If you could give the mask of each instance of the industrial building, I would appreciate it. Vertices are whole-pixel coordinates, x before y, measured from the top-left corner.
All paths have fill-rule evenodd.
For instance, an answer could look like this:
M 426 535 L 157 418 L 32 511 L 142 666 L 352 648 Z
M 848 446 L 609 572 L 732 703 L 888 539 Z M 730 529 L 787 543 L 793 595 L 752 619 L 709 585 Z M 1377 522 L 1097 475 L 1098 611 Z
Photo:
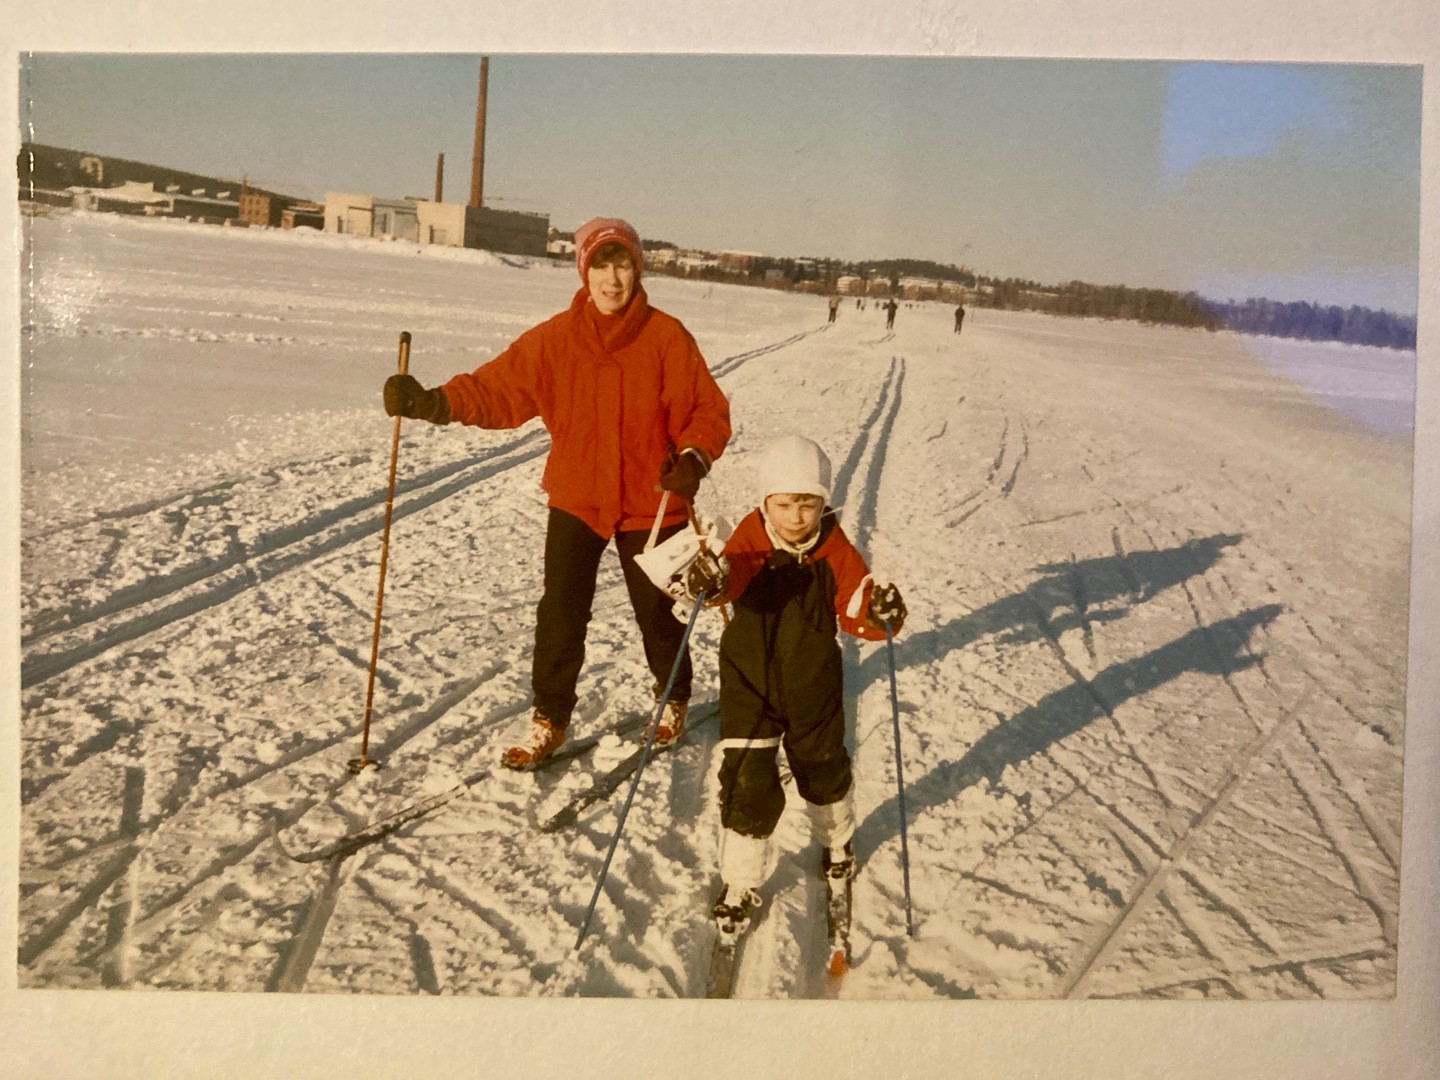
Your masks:
M 453 247 L 478 248 L 505 253 L 545 256 L 550 229 L 547 215 L 412 198 L 388 198 L 356 193 L 326 192 L 323 230 L 334 234 L 358 235 Z
M 167 185 L 171 190 L 157 191 L 154 184 L 130 181 L 108 188 L 71 187 L 66 191 L 71 205 L 78 209 L 102 212 L 124 213 L 158 217 L 171 217 L 212 224 L 229 222 L 237 218 L 238 202 L 228 197 L 230 192 L 220 192 L 214 197 L 206 196 L 203 189 L 194 189 L 189 193 L 179 191 L 176 185 Z

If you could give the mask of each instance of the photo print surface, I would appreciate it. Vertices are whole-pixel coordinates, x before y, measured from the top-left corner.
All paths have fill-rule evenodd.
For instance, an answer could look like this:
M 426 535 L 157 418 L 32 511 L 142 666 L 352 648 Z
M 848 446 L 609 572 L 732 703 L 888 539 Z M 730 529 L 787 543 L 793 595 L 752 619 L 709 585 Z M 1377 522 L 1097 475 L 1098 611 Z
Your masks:
M 1068 60 L 491 55 L 416 55 L 234 56 L 38 53 L 21 58 L 21 772 L 18 965 L 19 987 L 269 991 L 349 994 L 697 998 L 713 993 L 723 866 L 751 850 L 753 891 L 724 991 L 757 999 L 1389 999 L 1396 989 L 1418 281 L 1420 69 L 1408 66 Z M 777 439 L 798 435 L 824 451 L 825 537 L 841 532 L 870 572 L 860 600 L 893 583 L 905 601 L 890 638 L 850 634 L 833 564 L 773 541 L 764 586 L 720 610 L 673 598 L 693 665 L 684 730 L 666 747 L 646 733 L 663 711 L 634 596 L 611 534 L 647 534 L 666 470 L 637 414 L 683 444 L 701 383 L 723 395 L 729 421 L 692 498 L 697 522 L 722 537 L 767 504 Z M 504 767 L 552 685 L 537 674 L 545 594 L 584 637 L 562 745 L 533 771 Z M 603 295 L 641 295 L 686 358 L 655 371 L 606 332 Z M 557 506 L 602 542 L 592 585 L 548 582 Z M 598 217 L 634 227 L 631 293 L 604 293 L 584 227 Z M 441 391 L 451 423 L 388 415 L 382 390 L 402 362 L 422 392 Z M 832 975 L 829 899 L 849 893 L 847 971 Z M 827 669 L 816 681 L 785 657 L 801 615 Z M 764 789 L 757 818 L 732 813 L 740 773 Z M 837 887 L 823 861 L 849 837 L 855 871 Z M 464 379 L 493 360 L 531 374 L 502 384 Z M 742 768 L 735 724 L 753 706 L 760 728 Z M 613 471 L 621 504 L 572 495 Z M 794 600 L 775 583 L 789 574 L 819 591 Z M 824 755 L 804 735 L 830 716 Z M 754 658 L 760 687 L 726 657 Z

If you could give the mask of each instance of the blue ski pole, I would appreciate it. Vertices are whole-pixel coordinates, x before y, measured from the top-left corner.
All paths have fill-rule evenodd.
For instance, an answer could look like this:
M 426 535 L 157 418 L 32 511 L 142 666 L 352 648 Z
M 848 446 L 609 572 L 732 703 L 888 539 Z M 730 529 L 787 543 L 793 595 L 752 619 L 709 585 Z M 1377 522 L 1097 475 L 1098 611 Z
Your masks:
M 575 946 L 577 951 L 583 942 L 600 895 L 626 819 L 640 781 L 643 770 L 648 760 L 663 712 L 667 704 L 697 618 L 705 599 L 705 593 L 696 600 L 669 675 L 663 694 L 658 702 L 655 716 L 648 730 L 641 757 L 624 804 L 589 905 L 580 929 Z
M 914 937 L 912 916 L 907 833 L 907 818 L 901 747 L 895 658 L 891 623 L 887 620 L 885 624 L 895 748 L 895 762 L 897 775 L 903 881 L 906 913 L 907 936 Z

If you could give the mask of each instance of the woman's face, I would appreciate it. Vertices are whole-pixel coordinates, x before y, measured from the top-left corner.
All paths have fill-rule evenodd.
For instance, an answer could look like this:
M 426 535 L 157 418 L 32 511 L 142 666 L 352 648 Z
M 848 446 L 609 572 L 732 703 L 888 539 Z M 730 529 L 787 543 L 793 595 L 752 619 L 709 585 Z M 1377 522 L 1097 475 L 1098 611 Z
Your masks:
M 624 309 L 629 302 L 634 290 L 636 274 L 633 262 L 628 252 L 623 249 L 616 251 L 602 251 L 591 261 L 587 273 L 587 284 L 590 295 L 602 315 L 613 315 Z

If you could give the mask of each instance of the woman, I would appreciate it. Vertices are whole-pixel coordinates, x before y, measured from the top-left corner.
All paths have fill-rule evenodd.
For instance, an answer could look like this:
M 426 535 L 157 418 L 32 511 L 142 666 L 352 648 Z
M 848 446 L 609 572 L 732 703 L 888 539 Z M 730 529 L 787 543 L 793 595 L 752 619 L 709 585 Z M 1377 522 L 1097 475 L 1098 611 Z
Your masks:
M 600 557 L 613 536 L 658 698 L 679 650 L 684 629 L 671 614 L 672 601 L 633 562 L 647 540 L 663 489 L 680 497 L 668 501 L 660 539 L 686 526 L 688 502 L 730 438 L 729 408 L 692 337 L 679 321 L 650 306 L 641 282 L 642 246 L 635 229 L 620 219 L 595 218 L 576 231 L 577 265 L 582 282 L 568 309 L 526 332 L 491 362 L 427 391 L 410 375 L 393 375 L 384 384 L 386 413 L 444 424 L 453 421 L 486 428 L 514 428 L 539 415 L 553 439 L 542 482 L 550 506 L 544 554 L 544 592 L 538 608 L 532 670 L 534 711 L 528 732 L 501 756 L 509 768 L 532 768 L 563 744 L 573 709 Z M 683 730 L 693 676 L 687 650 L 654 738 L 658 746 L 672 742 Z

